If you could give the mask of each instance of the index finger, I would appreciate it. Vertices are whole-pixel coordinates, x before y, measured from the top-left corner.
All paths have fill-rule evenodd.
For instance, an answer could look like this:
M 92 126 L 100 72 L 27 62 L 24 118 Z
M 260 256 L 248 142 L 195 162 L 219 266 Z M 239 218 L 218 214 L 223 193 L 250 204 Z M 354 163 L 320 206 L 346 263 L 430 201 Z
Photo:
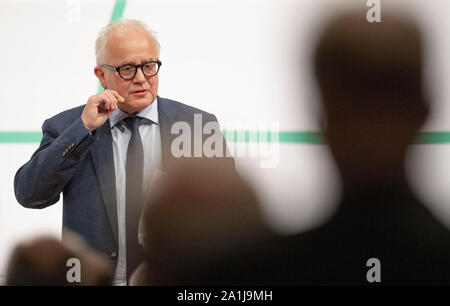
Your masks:
M 126 100 L 121 96 L 119 95 L 117 91 L 113 90 L 109 90 L 109 92 L 113 94 L 117 99 L 117 100 L 122 103 Z

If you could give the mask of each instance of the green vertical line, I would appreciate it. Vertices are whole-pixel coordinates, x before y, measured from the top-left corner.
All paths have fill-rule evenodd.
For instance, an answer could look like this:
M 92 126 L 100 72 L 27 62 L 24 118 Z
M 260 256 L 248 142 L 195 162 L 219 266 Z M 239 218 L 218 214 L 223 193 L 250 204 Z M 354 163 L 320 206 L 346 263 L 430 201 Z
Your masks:
M 110 21 L 111 22 L 118 20 L 123 16 L 123 14 L 126 4 L 126 0 L 116 0 L 114 6 L 113 11 L 111 16 Z M 98 86 L 98 92 L 100 92 L 104 90 L 99 81 Z
M 112 16 L 111 17 L 110 22 L 115 21 L 119 19 L 123 16 L 123 14 L 126 4 L 126 0 L 116 0 L 115 3 L 113 10 Z

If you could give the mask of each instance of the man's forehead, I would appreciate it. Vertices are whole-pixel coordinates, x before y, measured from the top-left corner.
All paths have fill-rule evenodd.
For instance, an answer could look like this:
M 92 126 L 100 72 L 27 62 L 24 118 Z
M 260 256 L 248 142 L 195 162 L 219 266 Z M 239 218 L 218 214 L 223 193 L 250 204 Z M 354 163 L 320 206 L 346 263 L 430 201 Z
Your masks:
M 111 33 L 106 46 L 106 52 L 107 56 L 110 61 L 118 62 L 122 64 L 129 63 L 139 64 L 140 63 L 147 60 L 153 60 L 157 59 L 157 51 L 156 44 L 148 33 L 136 32 L 129 31 L 128 33 Z
M 131 36 L 145 36 L 150 37 L 150 35 L 146 30 L 139 27 L 131 26 L 127 26 L 129 27 L 121 27 L 115 28 L 110 31 L 108 35 L 109 38 L 114 37 L 121 37 L 126 36 L 124 37 Z
M 108 36 L 106 48 L 151 48 L 155 47 L 155 43 L 153 39 L 150 34 L 142 30 L 134 30 L 120 31 L 116 30 L 111 32 Z

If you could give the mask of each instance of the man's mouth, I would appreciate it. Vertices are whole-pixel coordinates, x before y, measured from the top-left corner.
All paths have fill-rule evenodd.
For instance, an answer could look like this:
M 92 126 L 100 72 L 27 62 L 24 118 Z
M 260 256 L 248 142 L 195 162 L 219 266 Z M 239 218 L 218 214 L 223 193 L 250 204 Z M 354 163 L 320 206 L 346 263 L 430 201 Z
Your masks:
M 141 90 L 136 90 L 131 92 L 131 94 L 138 96 L 145 96 L 147 94 L 148 90 L 144 89 L 139 89 Z
M 145 93 L 148 91 L 145 89 L 139 89 L 141 90 L 136 90 L 131 92 L 132 94 L 137 93 Z

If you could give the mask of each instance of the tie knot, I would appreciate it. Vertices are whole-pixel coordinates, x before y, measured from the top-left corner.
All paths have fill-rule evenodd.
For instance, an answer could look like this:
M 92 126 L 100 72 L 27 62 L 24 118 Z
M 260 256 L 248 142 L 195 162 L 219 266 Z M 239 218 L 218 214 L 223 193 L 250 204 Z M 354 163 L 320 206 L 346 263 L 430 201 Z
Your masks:
M 140 117 L 135 116 L 131 116 L 124 119 L 123 120 L 131 131 L 133 133 L 134 133 L 139 130 L 139 125 Z

